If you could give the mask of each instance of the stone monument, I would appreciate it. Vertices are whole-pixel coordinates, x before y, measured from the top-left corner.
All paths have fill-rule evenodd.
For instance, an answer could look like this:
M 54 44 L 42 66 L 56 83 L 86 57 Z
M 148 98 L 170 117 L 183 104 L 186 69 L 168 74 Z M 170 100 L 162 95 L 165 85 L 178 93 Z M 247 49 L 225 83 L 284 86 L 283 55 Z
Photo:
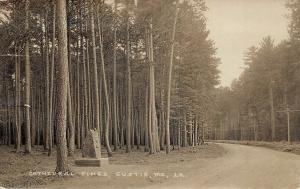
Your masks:
M 108 159 L 106 158 L 101 158 L 101 146 L 100 144 L 98 131 L 95 129 L 93 130 L 89 130 L 85 139 L 84 142 L 82 150 L 82 159 L 75 160 L 75 164 L 78 166 L 98 166 L 100 167 L 102 165 L 108 164 Z
M 88 131 L 88 132 L 83 145 L 82 154 L 83 158 L 94 158 L 98 159 L 101 158 L 101 149 L 99 139 L 98 131 L 94 130 L 93 130 Z

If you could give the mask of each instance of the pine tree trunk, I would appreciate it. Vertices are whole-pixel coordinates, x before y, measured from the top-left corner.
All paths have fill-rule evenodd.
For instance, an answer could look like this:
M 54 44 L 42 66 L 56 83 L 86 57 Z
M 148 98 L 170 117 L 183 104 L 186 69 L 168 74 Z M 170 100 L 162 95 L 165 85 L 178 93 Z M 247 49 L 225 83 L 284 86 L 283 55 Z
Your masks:
M 72 156 L 74 155 L 75 147 L 75 132 L 73 120 L 72 115 L 72 103 L 71 98 L 70 83 L 68 84 L 67 101 L 67 121 L 69 129 L 69 139 L 68 152 L 68 156 Z
M 144 95 L 145 101 L 145 106 L 144 115 L 144 119 L 145 135 L 144 133 L 145 137 L 145 141 L 144 139 L 145 147 L 145 152 L 148 152 L 149 150 L 149 123 L 148 119 L 149 115 L 148 117 L 149 112 L 148 114 L 149 109 L 148 107 L 149 103 L 149 99 L 148 95 L 149 87 L 146 87 L 145 96 Z
M 195 126 L 194 127 L 195 129 L 194 134 L 195 132 L 194 137 L 195 145 L 198 145 L 198 116 L 196 116 L 195 119 Z
M 117 69 L 116 65 L 117 59 L 117 38 L 116 34 L 117 34 L 116 18 L 115 19 L 114 17 L 113 41 L 114 39 L 113 44 L 113 118 L 114 136 L 114 150 L 117 151 L 117 142 L 118 137 L 117 132 L 118 132 L 117 125 Z M 118 1 L 114 0 L 115 7 L 114 8 L 115 14 L 114 16 L 116 17 L 117 11 L 117 2 Z
M 19 113 L 18 104 L 19 100 L 18 95 L 20 79 L 19 80 L 20 74 L 18 73 L 19 65 L 19 52 L 18 47 L 17 40 L 15 37 L 14 53 L 15 57 L 14 60 L 15 82 L 12 80 L 12 86 L 14 86 L 13 96 L 14 100 L 14 108 L 13 106 L 14 117 L 12 121 L 13 121 L 14 126 L 12 130 L 12 136 L 14 139 L 14 147 L 16 150 L 16 152 L 19 152 L 21 144 L 20 145 L 21 136 L 19 136 L 21 131 L 20 129 L 20 125 L 18 120 L 20 119 L 19 117 Z M 14 13 L 14 20 L 16 17 L 16 13 L 15 15 L 16 9 L 16 5 L 15 3 L 13 7 Z
M 77 139 L 77 148 L 79 149 L 81 148 L 80 125 L 81 125 L 80 120 L 80 67 L 79 50 L 79 39 L 77 42 L 77 50 L 76 54 L 77 58 L 76 67 L 76 72 L 75 76 L 76 80 L 76 121 Z
M 105 132 L 105 143 L 107 150 L 109 158 L 110 157 L 112 156 L 112 153 L 109 142 L 109 132 L 110 114 L 110 109 L 108 93 L 106 77 L 104 57 L 103 46 L 103 42 L 101 29 L 101 25 L 98 12 L 97 13 L 98 26 L 99 38 L 100 56 L 101 58 L 101 74 L 103 83 L 103 87 L 105 99 L 106 111 Z
M 136 119 L 136 132 L 137 144 L 137 148 L 139 151 L 140 147 L 140 132 L 141 134 L 140 129 L 141 131 L 140 125 L 141 121 L 140 117 L 141 119 L 140 113 L 141 115 L 140 111 L 141 113 L 140 109 L 138 109 Z M 139 102 L 140 104 L 140 100 L 139 98 Z
M 120 98 L 120 106 L 119 111 L 120 109 L 120 115 L 122 115 L 122 117 L 120 127 L 121 127 L 120 130 L 121 130 L 120 133 L 121 137 L 120 135 L 120 148 L 121 150 L 124 146 L 125 141 L 124 140 L 124 118 L 123 114 L 124 110 L 124 95 L 121 95 Z M 122 90 L 123 92 L 124 87 L 123 85 Z
M 15 132 L 16 140 L 15 144 L 16 146 L 16 151 L 18 152 L 20 151 L 21 143 L 22 143 L 21 139 L 21 135 L 20 112 L 20 52 L 19 47 L 16 46 L 15 52 L 16 56 L 15 63 L 15 72 L 16 76 L 15 87 L 15 118 L 16 134 Z
M 4 117 L 5 123 L 4 127 L 5 133 L 5 140 L 4 144 L 8 145 L 9 143 L 9 121 L 8 123 L 9 117 L 9 106 L 8 89 L 6 77 L 7 69 L 7 65 L 8 64 L 4 63 L 4 67 L 3 80 L 3 87 L 4 99 L 2 100 L 5 100 L 4 110 L 5 114 L 4 116 L 6 117 Z
M 71 30 L 70 26 L 69 21 L 67 21 L 67 35 L 68 41 L 67 45 L 68 53 L 68 75 L 69 81 L 67 91 L 68 89 L 67 96 L 68 94 L 67 101 L 67 117 L 68 137 L 68 141 L 67 139 L 68 147 L 68 156 L 72 156 L 74 155 L 75 147 L 75 131 L 74 118 L 73 114 L 72 97 L 72 90 L 71 86 L 72 76 L 71 62 L 72 64 L 71 58 L 70 40 Z M 67 11 L 67 15 L 70 14 L 70 0 L 67 0 L 66 11 Z M 67 20 L 69 20 L 68 16 L 67 19 Z
M 25 149 L 25 153 L 31 153 L 31 133 L 30 106 L 30 98 L 31 78 L 31 71 L 29 49 L 29 37 L 28 35 L 26 38 L 25 47 L 25 100 L 24 109 L 26 117 L 26 133 L 25 131 L 26 136 Z M 29 36 L 29 34 L 29 0 L 26 0 L 25 5 L 26 18 L 25 19 L 25 30 Z
M 270 102 L 270 106 L 271 122 L 271 131 L 272 141 L 275 141 L 276 134 L 275 131 L 275 118 L 274 103 L 273 91 L 272 82 L 273 82 L 271 78 L 271 82 L 269 88 Z
M 87 133 L 89 129 L 90 125 L 89 127 L 89 99 L 87 87 L 88 83 L 87 85 L 87 67 L 88 60 L 86 60 L 88 56 L 86 56 L 86 52 L 83 45 L 82 46 L 83 65 L 83 79 L 84 101 L 84 117 L 85 123 L 84 121 L 85 129 L 85 133 Z M 86 47 L 88 46 L 87 41 L 86 39 Z M 82 38 L 83 40 L 83 35 Z
M 147 110 L 147 119 L 148 121 L 147 126 L 147 130 L 149 146 L 149 153 L 152 154 L 154 153 L 153 137 L 152 126 L 153 128 L 152 122 L 153 122 L 152 118 L 152 114 L 153 110 L 152 109 L 153 99 L 152 95 L 153 95 L 152 89 L 153 91 L 153 85 L 152 81 L 153 73 L 153 66 L 151 61 L 151 57 L 150 36 L 150 30 L 147 25 L 146 32 L 146 52 L 148 60 L 149 66 L 149 72 L 148 79 L 149 87 L 147 84 L 147 89 L 148 93 L 147 98 L 147 102 L 148 106 L 145 107 L 149 108 Z
M 40 121 L 43 114 L 42 115 L 43 110 L 42 112 L 41 101 L 41 95 L 42 91 L 40 86 L 39 89 L 38 96 L 37 100 L 38 98 L 37 108 L 38 112 L 37 121 L 37 144 L 39 147 L 40 143 L 40 131 L 41 133 L 40 129 L 41 131 L 40 127 L 41 123 L 40 125 L 41 122 Z
M 165 127 L 166 129 L 165 123 L 166 125 L 165 120 L 165 114 L 164 97 L 164 90 L 162 85 L 161 88 L 161 93 L 160 91 L 161 99 L 161 104 L 160 121 L 160 129 L 161 127 L 160 136 L 160 147 L 163 151 L 164 150 L 166 139 L 166 131 Z
M 91 91 L 91 82 L 90 65 L 90 61 L 89 48 L 89 44 L 90 42 L 88 37 L 86 40 L 86 67 L 87 87 L 87 91 L 88 107 L 88 125 L 88 129 L 91 129 L 92 125 L 92 111 L 91 100 L 92 96 Z M 86 26 L 86 32 L 88 32 L 88 28 Z M 87 22 L 86 25 L 88 25 Z
M 131 121 L 132 123 L 131 116 L 132 110 L 131 105 L 132 107 L 131 85 L 131 74 L 130 55 L 130 41 L 129 36 L 130 38 L 129 29 L 129 12 L 127 12 L 126 32 L 126 55 L 127 69 L 127 107 L 126 111 L 127 119 L 127 127 L 126 138 L 126 142 L 127 146 L 126 147 L 126 151 L 127 153 L 131 152 Z M 127 7 L 128 9 L 128 4 Z
M 57 71 L 56 77 L 57 81 L 57 92 L 56 90 L 57 98 L 57 109 L 55 118 L 57 126 L 57 163 L 56 172 L 65 172 L 69 171 L 67 163 L 67 155 L 66 132 L 67 110 L 67 101 L 69 80 L 68 75 L 69 77 L 68 70 L 68 57 L 67 32 L 67 28 L 66 1 L 56 0 L 57 19 L 58 29 L 58 61 L 56 65 Z
M 45 95 L 46 103 L 46 115 L 45 113 L 46 121 L 46 131 L 44 141 L 45 141 L 44 145 L 44 149 L 49 149 L 49 141 L 50 123 L 51 123 L 49 115 L 50 113 L 50 77 L 49 73 L 50 71 L 49 54 L 48 35 L 48 7 L 46 8 L 45 19 L 45 52 L 46 74 L 45 73 L 46 77 L 46 91 Z
M 189 112 L 187 115 L 187 120 L 188 130 L 189 136 L 188 143 L 191 147 L 192 145 L 192 129 L 193 131 L 192 126 L 193 126 L 192 119 L 192 114 Z
M 9 83 L 5 77 L 5 85 L 6 99 L 7 117 L 7 124 L 8 132 L 8 136 L 7 141 L 8 139 L 7 145 L 10 146 L 11 144 L 11 123 L 10 110 L 9 101 L 10 97 L 9 86 L 8 88 L 9 84 Z M 6 70 L 5 72 L 7 72 Z
M 77 38 L 77 42 L 76 49 L 77 47 L 76 54 L 77 59 L 76 64 L 76 72 L 75 76 L 76 80 L 76 119 L 77 137 L 77 148 L 80 149 L 82 144 L 81 143 L 81 124 L 82 126 L 80 119 L 81 121 L 81 116 L 80 109 L 81 111 L 80 91 L 80 82 L 81 78 L 80 69 L 80 49 L 81 51 L 80 45 L 82 45 L 81 35 L 78 34 Z M 80 27 L 80 15 L 78 12 L 77 17 L 77 31 L 79 31 Z M 76 7 L 80 7 L 80 1 L 79 3 L 78 1 L 79 5 L 79 6 Z
M 52 152 L 53 144 L 53 124 L 52 120 L 53 120 L 52 116 L 53 112 L 53 107 L 54 83 L 54 75 L 55 57 L 55 41 L 56 23 L 56 6 L 54 2 L 53 4 L 53 16 L 52 35 L 52 47 L 51 62 L 50 77 L 49 102 L 49 126 L 48 130 L 49 128 L 48 134 L 49 132 L 48 140 L 49 138 L 49 147 L 48 156 L 51 156 Z
M 90 23 L 91 31 L 92 45 L 93 63 L 93 74 L 94 92 L 94 100 L 95 110 L 94 108 L 95 114 L 95 119 L 94 117 L 95 123 L 95 128 L 96 126 L 98 133 L 99 131 L 99 137 L 101 136 L 100 131 L 100 122 L 99 117 L 100 119 L 99 108 L 99 102 L 100 104 L 99 98 L 98 81 L 97 62 L 96 48 L 95 29 L 95 25 L 94 20 L 95 22 L 94 14 L 94 10 L 95 8 L 93 4 L 93 0 L 90 0 Z M 101 137 L 100 140 L 98 141 L 101 141 Z M 101 150 L 100 151 L 101 153 Z
M 88 61 L 84 61 L 86 60 L 86 52 L 84 48 L 85 47 L 82 47 L 83 63 L 83 81 L 84 97 L 84 112 L 85 128 L 85 132 L 86 134 L 89 129 L 89 105 L 88 100 L 89 102 L 88 98 L 90 97 L 88 95 L 87 84 L 88 86 L 87 81 L 87 76 L 86 69 L 87 71 L 86 67 L 87 67 L 86 65 Z M 87 43 L 86 45 L 88 45 Z
M 169 64 L 168 77 L 167 96 L 167 100 L 166 123 L 165 127 L 166 137 L 166 153 L 168 154 L 170 151 L 170 133 L 169 129 L 170 121 L 170 110 L 171 96 L 172 78 L 173 61 L 174 53 L 174 47 L 176 30 L 177 20 L 178 15 L 179 11 L 178 4 L 178 0 L 176 3 L 176 12 L 175 14 L 173 28 L 171 42 L 170 63 Z
M 182 121 L 178 120 L 178 126 L 177 130 L 178 128 L 177 133 L 177 141 L 178 149 L 180 149 L 181 145 L 181 122 Z
M 154 75 L 155 70 L 154 66 L 153 47 L 153 31 L 152 18 L 151 16 L 149 20 L 148 37 L 148 48 L 149 68 L 149 133 L 150 153 L 152 154 L 158 152 L 160 150 L 158 134 L 157 121 L 156 109 L 155 102 L 155 73 Z
M 183 146 L 186 147 L 187 147 L 187 127 L 186 129 L 187 123 L 186 118 L 187 116 L 185 112 L 184 115 L 184 121 L 183 125 L 184 123 L 183 127 L 184 129 L 183 130 L 184 134 L 183 132 L 184 139 Z
M 134 148 L 135 134 L 135 113 L 132 108 L 131 115 L 132 115 L 131 118 L 131 144 L 132 148 Z M 133 100 L 131 106 L 132 107 L 134 107 Z
M 32 82 L 32 86 L 35 86 L 31 88 L 31 105 L 32 103 L 31 110 L 31 116 L 30 114 L 31 118 L 31 146 L 33 147 L 35 145 L 36 131 L 36 123 L 35 119 L 36 111 L 36 100 L 35 102 L 36 96 L 36 90 L 33 90 L 37 88 L 35 83 L 33 79 Z

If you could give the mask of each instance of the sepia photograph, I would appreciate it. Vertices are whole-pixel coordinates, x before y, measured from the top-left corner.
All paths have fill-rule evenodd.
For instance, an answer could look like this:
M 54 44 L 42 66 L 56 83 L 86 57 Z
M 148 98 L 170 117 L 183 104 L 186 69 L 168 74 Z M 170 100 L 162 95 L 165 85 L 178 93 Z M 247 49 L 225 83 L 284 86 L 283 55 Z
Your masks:
M 0 189 L 194 189 L 300 189 L 300 0 L 0 0 Z

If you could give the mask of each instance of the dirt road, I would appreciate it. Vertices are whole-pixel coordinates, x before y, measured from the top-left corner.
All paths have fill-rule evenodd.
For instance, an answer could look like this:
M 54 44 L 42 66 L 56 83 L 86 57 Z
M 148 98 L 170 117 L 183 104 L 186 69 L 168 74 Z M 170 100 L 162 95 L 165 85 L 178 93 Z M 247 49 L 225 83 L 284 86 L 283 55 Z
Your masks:
M 219 144 L 227 150 L 227 153 L 223 156 L 219 158 L 202 160 L 200 162 L 196 160 L 188 162 L 185 164 L 182 170 L 177 170 L 177 172 L 183 171 L 184 178 L 174 176 L 171 178 L 159 178 L 146 179 L 139 177 L 124 177 L 115 179 L 115 177 L 108 177 L 106 182 L 99 185 L 99 180 L 104 178 L 86 177 L 48 185 L 47 188 L 123 188 L 130 188 L 165 189 L 169 188 L 182 189 L 180 188 L 188 189 L 209 188 L 223 189 L 227 188 L 256 189 L 280 189 L 284 188 L 291 189 L 295 189 L 300 188 L 300 156 L 288 153 L 280 152 L 264 148 L 230 144 Z M 132 171 L 139 171 L 139 168 L 133 166 L 129 169 Z M 122 167 L 115 167 L 116 170 L 121 170 Z M 123 167 L 127 171 L 129 167 Z M 152 171 L 150 169 L 146 171 Z

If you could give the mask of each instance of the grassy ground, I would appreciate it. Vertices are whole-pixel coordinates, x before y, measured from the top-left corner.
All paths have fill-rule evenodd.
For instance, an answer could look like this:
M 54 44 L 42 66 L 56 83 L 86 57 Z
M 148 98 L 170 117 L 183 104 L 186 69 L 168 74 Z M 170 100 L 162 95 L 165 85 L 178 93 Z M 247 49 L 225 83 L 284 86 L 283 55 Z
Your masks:
M 74 166 L 74 160 L 81 157 L 81 153 L 78 149 L 73 157 L 69 158 L 69 163 L 74 176 L 69 177 L 49 176 L 42 175 L 38 176 L 33 176 L 29 174 L 35 171 L 42 172 L 44 171 L 49 172 L 53 172 L 55 169 L 56 158 L 55 151 L 50 158 L 42 148 L 34 148 L 33 154 L 16 153 L 12 147 L 0 146 L 0 152 L 1 156 L 0 161 L 0 186 L 9 187 L 37 187 L 53 182 L 77 178 L 83 176 L 79 173 L 86 170 L 93 170 Z M 152 155 L 150 155 L 142 150 L 133 150 L 132 153 L 128 154 L 123 150 L 119 150 L 118 152 L 114 152 L 113 156 L 110 160 L 110 165 L 105 168 L 106 172 L 118 171 L 122 166 L 126 169 L 132 171 L 136 169 L 141 170 L 146 170 L 153 173 L 158 170 L 162 170 L 166 172 L 175 172 L 179 170 L 182 172 L 187 173 L 190 168 L 184 165 L 193 160 L 205 160 L 222 156 L 226 152 L 223 148 L 215 144 L 210 144 L 201 146 L 186 148 L 182 148 L 179 150 L 174 150 L 168 155 L 164 152 Z M 154 180 L 147 178 L 147 182 L 154 182 Z M 161 178 L 158 182 L 162 182 Z M 105 157 L 105 152 L 103 152 L 103 153 Z
M 218 140 L 214 142 L 226 143 L 237 144 L 256 146 L 263 147 L 264 147 L 280 151 L 288 152 L 300 155 L 300 142 L 293 142 L 290 146 L 286 141 L 274 142 L 256 141 L 242 141 L 224 140 Z

